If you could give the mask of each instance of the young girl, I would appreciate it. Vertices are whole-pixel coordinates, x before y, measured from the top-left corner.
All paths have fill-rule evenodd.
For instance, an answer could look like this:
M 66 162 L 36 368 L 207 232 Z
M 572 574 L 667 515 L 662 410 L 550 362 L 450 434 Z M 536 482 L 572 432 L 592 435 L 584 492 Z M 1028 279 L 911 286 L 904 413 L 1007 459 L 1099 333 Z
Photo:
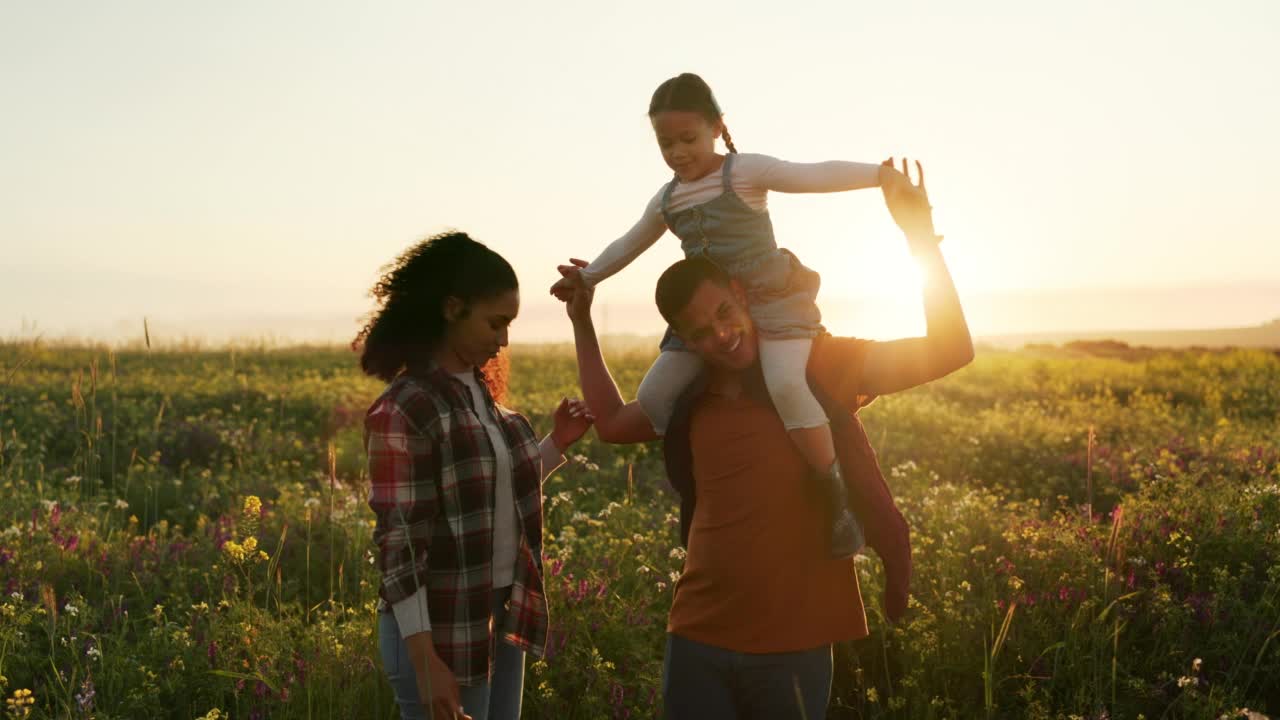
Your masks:
M 652 97 L 648 112 L 665 162 L 676 174 L 652 197 L 639 221 L 580 272 L 581 281 L 591 287 L 623 269 L 670 229 L 680 239 L 686 256 L 705 255 L 729 272 L 745 289 L 760 339 L 760 359 L 768 391 L 790 435 L 807 461 L 821 475 L 834 510 L 830 546 L 832 556 L 853 555 L 863 545 L 861 528 L 847 508 L 845 484 L 836 456 L 826 415 L 806 383 L 806 369 L 813 337 L 821 331 L 820 314 L 815 302 L 820 276 L 776 244 L 766 204 L 767 192 L 832 192 L 876 187 L 895 170 L 880 165 L 837 161 L 809 164 L 790 163 L 760 154 L 739 154 L 722 119 L 722 113 L 708 85 L 697 75 L 685 73 L 661 83 Z M 659 435 L 664 433 L 678 397 L 701 371 L 701 362 L 668 328 L 659 357 L 641 383 L 637 399 Z M 557 282 L 550 291 L 562 300 L 570 296 L 576 279 L 570 275 Z M 722 136 L 729 154 L 717 154 L 714 141 Z

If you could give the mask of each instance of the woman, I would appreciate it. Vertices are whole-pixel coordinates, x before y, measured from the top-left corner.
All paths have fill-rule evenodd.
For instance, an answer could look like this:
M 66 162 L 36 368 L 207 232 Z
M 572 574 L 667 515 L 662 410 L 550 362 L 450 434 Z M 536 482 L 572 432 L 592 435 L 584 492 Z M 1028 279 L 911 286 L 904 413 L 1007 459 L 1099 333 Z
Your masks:
M 508 341 L 508 330 L 519 309 L 518 283 L 513 269 L 501 256 L 460 232 L 435 236 L 413 246 L 390 265 L 371 292 L 379 307 L 355 340 L 363 371 L 390 383 L 367 412 L 365 432 L 371 483 L 369 502 L 376 515 L 374 538 L 380 550 L 379 640 L 383 662 L 405 720 L 429 717 L 421 701 L 426 698 L 435 719 L 506 720 L 519 717 L 525 654 L 543 655 L 549 616 L 541 578 L 542 480 L 563 462 L 562 452 L 586 432 L 593 420 L 582 403 L 563 399 L 554 412 L 554 430 L 539 443 L 525 417 L 498 404 L 502 394 L 482 368 L 492 365 Z

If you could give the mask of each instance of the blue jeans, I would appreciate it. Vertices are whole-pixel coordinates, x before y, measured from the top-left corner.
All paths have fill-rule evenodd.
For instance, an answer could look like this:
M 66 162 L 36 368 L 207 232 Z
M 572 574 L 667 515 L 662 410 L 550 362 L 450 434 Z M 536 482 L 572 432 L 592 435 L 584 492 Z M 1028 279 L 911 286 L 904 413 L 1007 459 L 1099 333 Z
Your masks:
M 668 634 L 663 672 L 662 689 L 667 720 L 765 720 L 824 720 L 828 705 L 833 673 L 832 646 L 828 645 L 805 651 L 765 654 L 740 653 L 692 641 L 673 634 Z
M 460 686 L 462 709 L 476 720 L 516 720 L 520 717 L 525 665 L 525 652 L 499 640 L 496 644 L 493 672 L 488 682 L 471 686 Z M 388 610 L 379 614 L 379 643 L 383 666 L 392 687 L 403 720 L 425 720 L 426 714 L 419 697 L 415 671 L 400 633 L 394 614 Z M 510 587 L 493 590 L 492 599 L 492 627 L 500 627 L 506 615 L 505 606 L 510 594 Z

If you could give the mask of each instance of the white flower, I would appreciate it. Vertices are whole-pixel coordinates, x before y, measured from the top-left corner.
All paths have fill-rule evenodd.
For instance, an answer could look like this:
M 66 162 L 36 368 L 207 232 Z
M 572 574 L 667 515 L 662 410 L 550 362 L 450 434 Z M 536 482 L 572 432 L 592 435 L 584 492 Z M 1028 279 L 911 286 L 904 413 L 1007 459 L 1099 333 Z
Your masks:
M 588 515 L 585 513 L 580 511 L 576 511 L 573 515 L 571 519 L 572 522 L 583 522 L 589 519 Z
M 117 499 L 115 502 L 115 509 L 125 510 L 129 508 L 129 503 L 123 499 Z
M 683 560 L 686 556 L 686 550 L 681 547 L 676 547 L 671 550 L 669 557 L 675 559 Z
M 90 657 L 96 660 L 100 660 L 102 654 L 100 650 L 95 646 L 90 646 L 86 651 L 86 656 Z
M 70 603 L 67 603 L 64 607 L 64 611 L 70 615 L 74 616 L 78 615 L 79 609 Z
M 304 508 L 311 508 L 319 506 L 322 502 L 316 497 L 309 497 L 304 503 Z
M 73 485 L 78 484 L 81 480 L 81 476 L 70 476 L 64 480 L 64 483 L 68 485 Z

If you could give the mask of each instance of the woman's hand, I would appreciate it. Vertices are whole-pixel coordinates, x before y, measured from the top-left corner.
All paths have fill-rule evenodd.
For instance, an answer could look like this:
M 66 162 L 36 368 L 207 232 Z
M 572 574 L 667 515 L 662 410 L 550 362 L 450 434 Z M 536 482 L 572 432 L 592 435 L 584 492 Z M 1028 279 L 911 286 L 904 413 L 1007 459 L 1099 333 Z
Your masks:
M 895 222 L 907 237 L 913 248 L 936 245 L 941 239 L 934 230 L 931 210 L 925 185 L 923 169 L 919 161 L 915 163 L 918 175 L 918 183 L 913 184 L 909 175 L 908 159 L 902 158 L 902 173 L 894 171 L 894 159 L 890 158 L 881 165 L 881 188 L 888 208 Z
M 583 400 L 563 398 L 554 412 L 553 417 L 554 425 L 551 436 L 557 450 L 563 454 L 568 448 L 582 437 L 596 420 Z
M 428 669 L 430 680 L 432 717 L 439 719 L 455 720 L 471 720 L 471 716 L 462 712 L 460 701 L 460 692 L 455 676 L 449 668 L 432 648 L 428 656 Z M 422 684 L 420 679 L 419 684 L 421 690 Z

